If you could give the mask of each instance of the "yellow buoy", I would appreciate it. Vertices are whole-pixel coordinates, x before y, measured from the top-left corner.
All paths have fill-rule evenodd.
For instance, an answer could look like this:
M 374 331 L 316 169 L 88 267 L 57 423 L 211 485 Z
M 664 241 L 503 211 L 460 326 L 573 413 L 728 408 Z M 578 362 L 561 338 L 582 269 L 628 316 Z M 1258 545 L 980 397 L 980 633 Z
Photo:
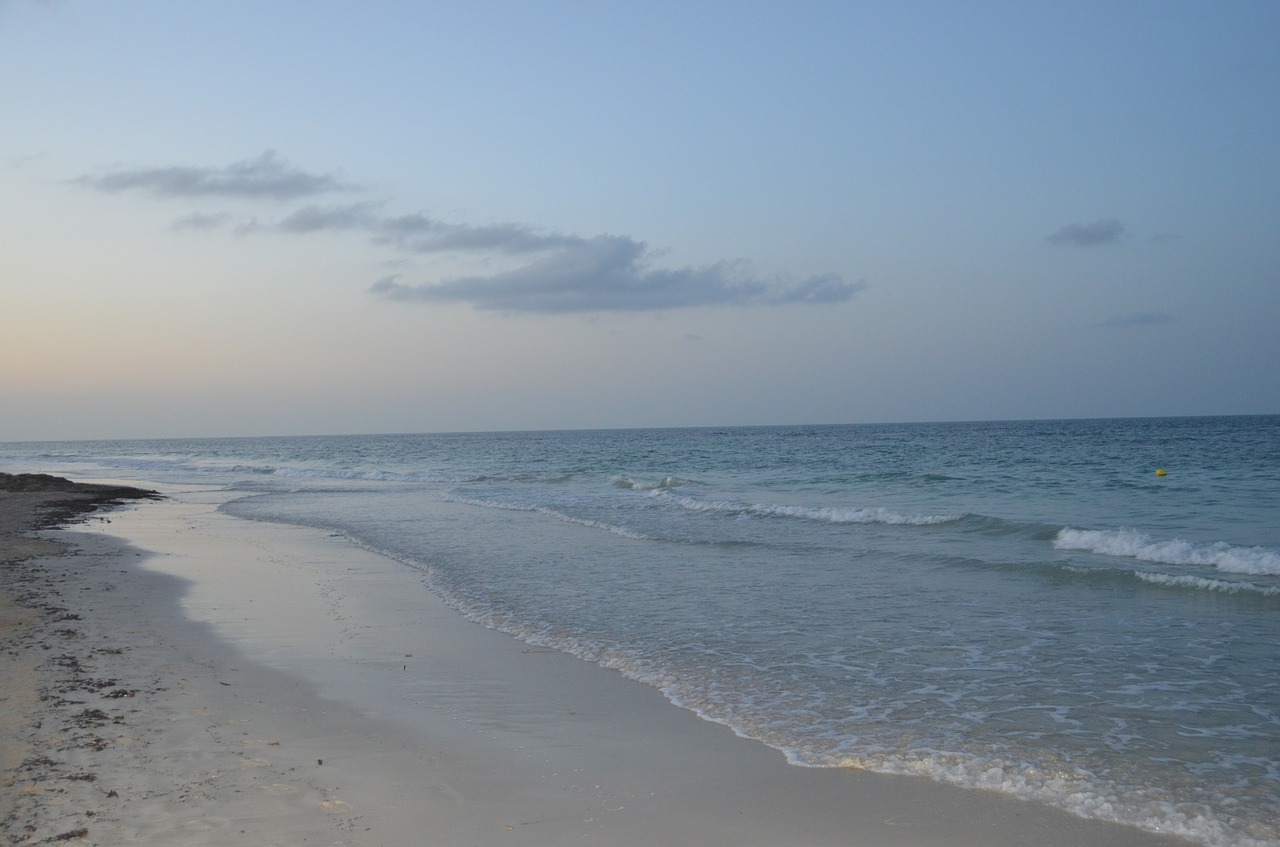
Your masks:
M 1167 474 L 1165 469 L 1161 468 L 1155 471 L 1157 476 L 1166 476 Z

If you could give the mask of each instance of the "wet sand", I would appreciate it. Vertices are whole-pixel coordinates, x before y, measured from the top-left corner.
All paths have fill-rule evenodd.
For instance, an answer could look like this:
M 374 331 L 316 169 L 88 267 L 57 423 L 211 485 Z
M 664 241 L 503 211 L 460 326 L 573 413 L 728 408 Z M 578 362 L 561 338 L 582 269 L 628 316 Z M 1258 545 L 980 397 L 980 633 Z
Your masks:
M 119 507 L 67 529 L 15 534 L 42 494 L 0 495 L 0 681 L 0 830 L 12 844 L 373 845 L 885 845 L 1186 845 L 1183 841 L 1087 820 L 1001 795 L 942 786 L 924 779 L 788 766 L 781 754 L 669 704 L 655 690 L 564 654 L 533 648 L 461 618 L 428 591 L 419 572 L 320 530 L 244 521 L 216 511 L 229 493 L 196 488 L 162 491 L 169 499 Z

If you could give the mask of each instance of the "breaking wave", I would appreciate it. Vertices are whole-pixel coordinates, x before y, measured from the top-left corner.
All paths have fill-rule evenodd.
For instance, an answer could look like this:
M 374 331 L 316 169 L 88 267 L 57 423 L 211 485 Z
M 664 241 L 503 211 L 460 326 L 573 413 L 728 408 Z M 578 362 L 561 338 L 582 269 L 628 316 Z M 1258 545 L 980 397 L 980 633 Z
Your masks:
M 602 530 L 633 540 L 659 540 L 652 536 L 621 526 L 574 516 L 546 506 L 527 504 L 490 498 L 469 497 L 455 494 L 444 494 L 443 499 L 448 502 L 453 502 L 485 508 L 535 513 L 544 515 L 566 523 Z
M 1224 542 L 1200 544 L 1180 539 L 1162 541 L 1154 539 L 1148 534 L 1131 529 L 1107 530 L 1080 530 L 1067 527 L 1061 530 L 1054 542 L 1054 548 L 1064 550 L 1080 550 L 1111 556 L 1132 558 L 1144 561 L 1166 564 L 1213 567 L 1225 572 L 1258 575 L 1280 575 L 1280 552 L 1260 547 L 1233 546 Z
M 623 475 L 615 475 L 610 481 L 615 487 L 628 490 L 651 491 L 664 491 L 694 485 L 694 482 L 677 477 L 668 476 L 655 483 L 647 483 L 638 481 Z
M 1256 593 L 1271 597 L 1280 596 L 1280 587 L 1259 586 L 1248 582 L 1233 582 L 1188 575 L 1173 575 L 1135 571 L 1133 576 L 1145 582 L 1163 586 L 1222 592 L 1230 594 L 1243 593 Z
M 881 507 L 863 508 L 799 506 L 775 504 L 749 504 L 726 500 L 703 500 L 656 490 L 653 494 L 684 509 L 695 512 L 715 512 L 746 517 L 789 518 L 836 524 L 876 524 L 922 526 L 949 523 L 959 520 L 962 516 L 946 514 L 938 515 L 914 515 L 897 513 Z

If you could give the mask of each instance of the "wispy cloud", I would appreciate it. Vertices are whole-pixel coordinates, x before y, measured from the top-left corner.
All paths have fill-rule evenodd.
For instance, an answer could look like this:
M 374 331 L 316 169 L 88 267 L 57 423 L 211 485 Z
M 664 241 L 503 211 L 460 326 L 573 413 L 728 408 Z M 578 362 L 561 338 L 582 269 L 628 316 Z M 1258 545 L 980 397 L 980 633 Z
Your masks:
M 375 226 L 378 219 L 375 212 L 381 203 L 362 202 L 350 204 L 325 206 L 312 204 L 297 209 L 278 221 L 264 223 L 255 218 L 237 227 L 237 235 L 264 232 L 303 234 L 330 231 L 364 230 Z
M 745 262 L 722 262 L 700 267 L 661 269 L 649 267 L 650 252 L 645 243 L 621 236 L 598 236 L 588 239 L 580 239 L 516 269 L 487 276 L 469 276 L 416 285 L 405 285 L 398 276 L 383 278 L 369 290 L 394 301 L 465 302 L 478 309 L 514 312 L 561 313 L 597 311 L 654 311 L 704 306 L 842 302 L 852 297 L 865 283 L 848 283 L 833 274 L 817 277 L 792 285 L 769 283 L 753 275 Z
M 813 277 L 779 291 L 776 296 L 776 302 L 784 304 L 793 303 L 827 304 L 846 301 L 855 293 L 866 288 L 865 279 L 854 283 L 847 283 L 839 274 L 829 273 Z
M 223 213 L 212 213 L 194 212 L 173 221 L 171 228 L 178 231 L 185 230 L 193 230 L 214 229 L 222 226 L 230 220 L 230 215 Z
M 587 243 L 582 237 L 540 233 L 531 227 L 522 224 L 504 223 L 478 226 L 445 223 L 417 213 L 396 218 L 385 218 L 379 222 L 375 241 L 416 253 L 427 253 L 456 250 L 475 251 L 493 251 L 508 254 L 523 254 L 558 249 L 580 248 Z
M 329 231 L 365 232 L 372 242 L 412 254 L 457 253 L 483 258 L 503 256 L 525 262 L 522 266 L 486 276 L 464 276 L 417 284 L 404 284 L 398 274 L 376 282 L 369 290 L 390 300 L 410 302 L 464 302 L 483 310 L 548 313 L 600 311 L 654 311 L 712 305 L 827 304 L 846 301 L 865 286 L 864 282 L 848 283 L 835 273 L 817 276 L 792 284 L 782 281 L 767 282 L 756 277 L 744 262 L 721 262 L 698 268 L 659 269 L 652 266 L 654 254 L 645 243 L 625 236 L 584 237 L 543 231 L 518 223 L 475 225 L 448 223 L 419 212 L 396 216 L 379 215 L 380 202 L 305 206 L 274 222 L 253 221 L 238 228 L 238 233 L 269 232 L 299 234 Z
M 368 290 L 390 301 L 466 303 L 477 309 L 511 312 L 556 313 L 616 311 L 654 311 L 720 305 L 832 304 L 847 301 L 866 286 L 864 282 L 849 283 L 837 274 L 823 274 L 795 282 L 782 277 L 763 279 L 744 261 L 723 261 L 699 267 L 656 268 L 657 253 L 642 241 L 619 235 L 580 236 L 549 232 L 521 223 L 466 224 L 443 221 L 421 212 L 398 215 L 382 214 L 385 200 L 333 204 L 307 203 L 272 221 L 253 217 L 235 227 L 236 235 L 267 234 L 312 235 L 320 233 L 357 232 L 373 243 L 407 255 L 450 253 L 482 267 L 490 261 L 506 269 L 486 275 L 458 276 L 410 284 L 401 281 L 401 274 L 383 278 Z M 329 175 L 308 173 L 292 166 L 269 150 L 259 156 L 219 168 L 180 166 L 130 169 L 79 177 L 77 182 L 104 192 L 136 191 L 157 198 L 223 197 L 285 201 L 356 188 Z M 174 229 L 210 229 L 228 223 L 228 215 L 196 212 L 174 221 Z
M 1103 322 L 1099 325 L 1106 328 L 1119 328 L 1155 325 L 1171 323 L 1177 319 L 1173 316 L 1163 313 L 1153 313 L 1139 312 L 1113 317 Z
M 1089 224 L 1068 224 L 1046 238 L 1052 244 L 1063 246 L 1087 247 L 1108 245 L 1118 243 L 1126 234 L 1124 226 L 1117 219 L 1103 219 Z
M 375 213 L 384 204 L 371 202 L 325 206 L 314 204 L 302 207 L 276 222 L 264 223 L 256 219 L 240 227 L 240 233 L 263 231 L 298 234 L 325 231 L 362 231 L 368 233 L 372 242 L 407 252 L 421 254 L 455 251 L 488 252 L 516 255 L 579 247 L 587 243 L 583 237 L 544 233 L 524 224 L 506 223 L 482 225 L 454 224 L 434 219 L 420 212 L 396 216 L 383 216 Z
M 309 173 L 288 164 L 270 149 L 258 156 L 218 168 L 187 166 L 171 166 L 113 170 L 99 175 L 84 175 L 74 181 L 98 190 L 111 193 L 137 191 L 164 198 L 221 196 L 257 199 L 288 200 L 352 188 L 331 175 Z

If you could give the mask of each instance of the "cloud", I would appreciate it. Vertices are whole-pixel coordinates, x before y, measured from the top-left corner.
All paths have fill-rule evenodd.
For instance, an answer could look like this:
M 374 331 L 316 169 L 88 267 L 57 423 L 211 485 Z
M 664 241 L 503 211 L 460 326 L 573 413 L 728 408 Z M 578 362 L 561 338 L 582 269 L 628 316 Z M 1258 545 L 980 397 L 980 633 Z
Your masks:
M 394 218 L 385 218 L 377 223 L 375 242 L 391 245 L 411 252 L 426 253 L 456 250 L 488 250 L 511 254 L 520 254 L 559 249 L 583 247 L 587 242 L 582 237 L 553 234 L 542 234 L 525 225 L 506 223 L 478 226 L 444 223 L 416 213 Z
M 399 275 L 385 277 L 369 289 L 391 300 L 426 302 L 466 302 L 479 309 L 518 312 L 652 311 L 710 305 L 782 304 L 823 304 L 844 302 L 865 286 L 865 282 L 849 283 L 836 274 L 819 275 L 793 285 L 765 283 L 752 275 L 744 262 L 722 262 L 699 268 L 664 270 L 649 267 L 653 253 L 645 243 L 623 236 L 585 237 L 542 232 L 521 224 L 503 223 L 478 226 L 443 222 L 420 212 L 398 216 L 379 216 L 377 203 L 303 206 L 275 223 L 252 222 L 241 227 L 239 233 L 262 231 L 299 234 L 327 231 L 363 231 L 370 235 L 372 242 L 416 254 L 448 252 L 524 257 L 523 266 L 487 276 L 462 276 L 420 285 L 401 284 Z
M 1108 328 L 1136 327 L 1171 323 L 1177 320 L 1174 316 L 1162 313 L 1132 313 L 1111 318 L 1103 322 L 1100 326 Z
M 289 165 L 271 150 L 267 150 L 258 157 L 237 162 L 222 168 L 175 166 L 117 170 L 96 176 L 83 175 L 74 181 L 101 191 L 112 193 L 138 191 L 162 198 L 219 196 L 257 199 L 288 200 L 351 188 L 329 175 L 308 173 Z
M 837 274 L 830 273 L 811 278 L 780 292 L 777 298 L 777 303 L 808 303 L 817 304 L 834 303 L 846 301 L 855 293 L 864 289 L 867 285 L 863 279 L 855 283 L 847 283 Z
M 230 216 L 225 213 L 210 213 L 194 212 L 174 220 L 171 226 L 172 229 L 178 231 L 196 229 L 211 229 L 220 227 L 230 220 Z
M 1045 239 L 1054 245 L 1086 247 L 1107 245 L 1118 243 L 1126 234 L 1124 227 L 1117 219 L 1104 219 L 1088 224 L 1068 224 Z
M 372 243 L 407 254 L 461 253 L 475 267 L 487 267 L 489 261 L 507 269 L 486 275 L 455 276 L 422 284 L 405 284 L 398 273 L 376 282 L 369 290 L 389 300 L 468 304 L 480 310 L 545 313 L 661 311 L 702 306 L 747 305 L 834 304 L 844 302 L 866 287 L 862 280 L 852 284 L 833 272 L 794 282 L 784 278 L 761 279 L 745 261 L 723 261 L 703 266 L 665 269 L 652 266 L 656 253 L 643 242 L 627 236 L 603 235 L 588 237 L 549 232 L 520 223 L 466 224 L 445 222 L 421 212 L 392 216 L 381 213 L 385 200 L 331 204 L 307 202 L 273 221 L 251 218 L 235 227 L 236 235 L 353 232 L 365 234 Z M 224 167 L 179 166 L 127 169 L 80 177 L 73 181 L 107 193 L 134 191 L 159 198 L 219 197 L 281 201 L 302 200 L 325 193 L 360 189 L 326 174 L 306 173 L 269 151 Z M 229 215 L 196 212 L 175 220 L 173 230 L 214 228 L 228 223 Z
M 246 234 L 263 231 L 282 233 L 301 234 L 329 231 L 343 231 L 367 229 L 374 225 L 377 219 L 373 212 L 381 203 L 355 203 L 332 206 L 307 205 L 296 210 L 277 222 L 263 224 L 255 218 L 237 227 L 237 234 Z
M 561 313 L 597 311 L 652 311 L 705 306 L 844 302 L 865 285 L 849 284 L 834 275 L 815 277 L 790 286 L 767 283 L 753 276 L 743 262 L 721 262 L 701 267 L 650 269 L 648 245 L 626 237 L 601 235 L 588 239 L 570 239 L 560 248 L 519 268 L 486 276 L 457 277 L 432 284 L 406 285 L 396 275 L 375 282 L 370 291 L 392 300 L 431 302 L 465 302 L 478 309 L 514 312 Z
M 369 202 L 326 206 L 313 204 L 302 207 L 274 223 L 263 223 L 255 219 L 238 228 L 240 234 L 263 231 L 299 234 L 326 231 L 365 231 L 373 243 L 419 254 L 455 251 L 474 252 L 486 251 L 516 255 L 583 246 L 587 240 L 577 236 L 541 233 L 529 226 L 512 223 L 502 223 L 479 226 L 446 223 L 419 212 L 397 216 L 381 216 L 375 213 L 382 203 Z

